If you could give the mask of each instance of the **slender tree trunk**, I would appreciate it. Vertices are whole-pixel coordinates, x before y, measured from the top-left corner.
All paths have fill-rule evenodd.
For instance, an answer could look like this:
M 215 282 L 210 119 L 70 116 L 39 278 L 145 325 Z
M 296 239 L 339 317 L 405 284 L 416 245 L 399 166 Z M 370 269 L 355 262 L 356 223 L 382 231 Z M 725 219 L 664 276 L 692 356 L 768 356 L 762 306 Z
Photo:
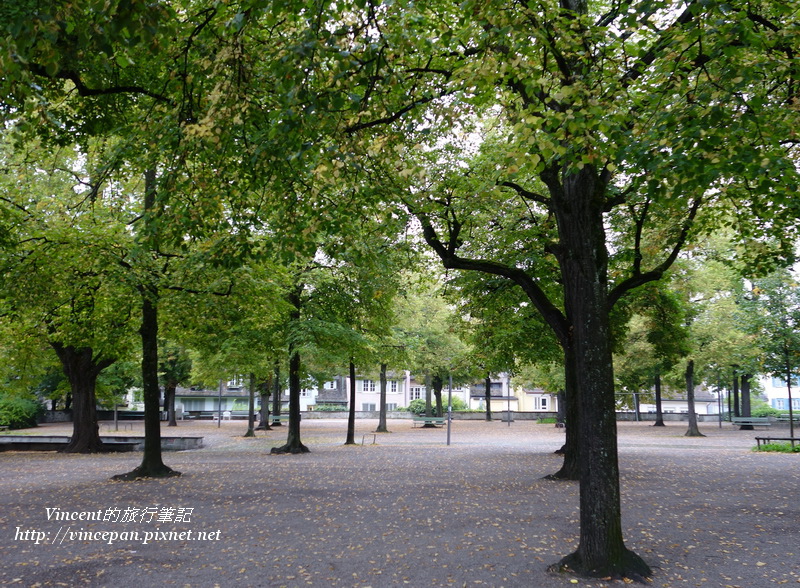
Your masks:
M 115 476 L 112 479 L 131 480 L 146 477 L 157 477 L 180 476 L 179 472 L 173 470 L 165 465 L 162 460 L 160 424 L 160 398 L 158 352 L 158 308 L 159 292 L 157 284 L 140 284 L 139 289 L 141 297 L 141 324 L 139 329 L 142 345 L 142 358 L 141 362 L 144 405 L 144 420 L 145 436 L 142 464 L 129 473 Z M 140 235 L 143 241 L 149 244 L 150 251 L 158 251 L 156 195 L 156 171 L 152 168 L 145 171 L 144 207 L 143 230 Z
M 607 255 L 604 224 L 605 187 L 593 166 L 587 165 L 581 170 L 550 170 L 542 176 L 549 188 L 552 208 L 558 227 L 560 239 L 557 250 L 563 284 L 566 316 L 572 329 L 568 336 L 573 353 L 578 403 L 578 424 L 580 443 L 580 540 L 576 551 L 563 559 L 559 564 L 584 575 L 598 577 L 643 577 L 652 575 L 650 567 L 637 555 L 625 547 L 622 532 L 614 384 L 608 302 Z
M 491 383 L 490 374 L 487 374 L 485 381 L 485 388 L 484 392 L 485 400 L 485 412 L 486 416 L 485 420 L 488 422 L 492 421 L 491 396 Z
M 260 421 L 258 429 L 263 430 L 271 430 L 269 419 L 270 415 L 269 405 L 269 401 L 272 385 L 272 374 L 266 380 L 261 382 L 260 389 L 260 409 L 259 413 Z
M 180 476 L 179 472 L 173 470 L 165 465 L 162 460 L 160 421 L 160 389 L 158 379 L 158 323 L 157 290 L 152 288 L 142 290 L 142 323 L 140 329 L 142 344 L 142 377 L 145 415 L 144 419 L 145 437 L 142 464 L 129 473 L 115 476 L 112 479 L 123 480 L 130 480 L 147 477 L 159 477 Z
M 93 357 L 93 352 L 91 348 L 77 348 L 70 346 L 65 346 L 60 343 L 51 343 L 60 361 L 64 372 L 70 384 L 72 400 L 72 408 L 73 434 L 67 446 L 60 451 L 67 453 L 89 453 L 102 452 L 104 447 L 99 435 L 99 428 L 96 409 L 96 398 L 95 393 L 96 381 L 101 371 L 112 364 L 114 360 L 101 360 Z
M 273 405 L 272 416 L 273 414 L 272 426 L 281 426 L 282 424 L 278 418 L 281 414 L 282 404 L 282 391 L 280 369 L 280 365 L 278 361 L 276 361 L 274 367 L 273 398 Z
M 345 445 L 355 445 L 355 425 L 356 381 L 356 371 L 354 362 L 352 358 L 349 364 L 350 382 L 350 394 L 348 416 L 347 435 Z
M 387 363 L 381 363 L 380 370 L 380 395 L 379 418 L 379 423 L 376 432 L 383 433 L 388 433 L 387 420 L 387 409 L 386 405 L 387 387 Z
M 701 437 L 705 436 L 699 431 L 695 408 L 694 379 L 693 381 L 694 368 L 694 364 L 693 360 L 688 360 L 685 374 L 686 388 L 688 407 L 689 426 L 685 436 Z
M 741 411 L 743 417 L 752 417 L 751 410 L 750 383 L 751 376 L 747 374 L 741 374 Z M 739 430 L 754 430 L 753 425 L 741 425 Z
M 741 417 L 740 405 L 739 386 L 739 378 L 738 374 L 734 369 L 733 383 L 733 387 L 734 417 Z
M 251 372 L 249 378 L 249 394 L 248 417 L 248 428 L 244 436 L 245 437 L 255 437 L 255 397 L 256 381 L 255 374 Z
M 663 418 L 662 406 L 661 383 L 660 373 L 657 371 L 655 375 L 655 382 L 654 380 L 655 390 L 656 416 L 656 420 L 653 426 L 665 426 Z
M 270 453 L 277 454 L 289 453 L 296 454 L 309 452 L 308 448 L 302 444 L 300 434 L 300 425 L 301 413 L 300 409 L 301 387 L 300 371 L 301 363 L 300 353 L 291 342 L 289 348 L 289 419 L 287 443 L 280 447 L 273 448 Z M 289 320 L 300 321 L 301 295 L 304 286 L 300 284 L 289 296 L 289 301 L 293 309 Z

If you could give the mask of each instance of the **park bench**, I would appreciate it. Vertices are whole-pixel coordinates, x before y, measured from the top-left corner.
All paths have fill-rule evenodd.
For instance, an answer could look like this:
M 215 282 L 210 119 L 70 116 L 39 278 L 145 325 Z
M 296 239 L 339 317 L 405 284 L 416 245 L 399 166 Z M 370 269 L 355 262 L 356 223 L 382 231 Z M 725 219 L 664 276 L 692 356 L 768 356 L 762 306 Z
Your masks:
M 288 422 L 290 419 L 289 415 L 285 415 L 284 414 L 280 415 L 271 415 L 269 418 L 272 424 L 280 423 L 284 422 Z M 301 414 L 301 418 L 302 420 L 302 416 Z
M 730 422 L 734 425 L 745 426 L 745 425 L 769 427 L 771 424 L 769 417 L 732 417 Z
M 779 422 L 784 422 L 788 423 L 790 419 L 788 415 L 782 415 L 775 418 Z M 800 415 L 796 414 L 793 417 L 792 421 L 795 422 L 800 422 Z
M 101 431 L 104 427 L 108 430 L 117 429 L 128 430 L 133 430 L 134 423 L 130 422 L 122 422 L 118 421 L 115 427 L 114 421 L 108 422 L 98 422 L 99 428 Z
M 800 438 L 794 437 L 755 437 L 757 443 L 757 447 L 760 448 L 762 444 L 766 445 L 778 441 L 789 442 L 793 444 L 800 444 Z
M 431 426 L 443 425 L 446 421 L 446 417 L 435 417 L 421 416 L 412 417 L 412 426 L 416 427 L 418 423 L 424 426 L 430 425 Z

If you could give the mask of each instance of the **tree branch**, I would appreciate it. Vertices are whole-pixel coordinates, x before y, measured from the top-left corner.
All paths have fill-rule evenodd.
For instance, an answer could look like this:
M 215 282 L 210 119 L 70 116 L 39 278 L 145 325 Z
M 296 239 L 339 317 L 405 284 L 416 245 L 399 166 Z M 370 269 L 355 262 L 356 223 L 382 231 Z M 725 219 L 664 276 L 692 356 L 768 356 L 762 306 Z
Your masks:
M 507 278 L 520 286 L 547 323 L 551 326 L 558 340 L 563 344 L 567 344 L 569 340 L 570 329 L 566 319 L 561 310 L 554 305 L 532 277 L 521 269 L 492 261 L 463 258 L 457 255 L 452 246 L 453 242 L 452 235 L 447 246 L 439 239 L 435 229 L 425 213 L 416 213 L 412 212 L 422 225 L 424 239 L 433 250 L 437 253 L 446 269 L 455 269 L 481 272 Z
M 608 309 L 612 309 L 618 300 L 628 292 L 644 284 L 661 279 L 663 275 L 673 264 L 685 244 L 697 213 L 703 201 L 702 195 L 693 201 L 688 214 L 682 226 L 681 231 L 668 257 L 660 264 L 649 271 L 643 272 L 635 269 L 633 275 L 616 285 L 610 292 L 608 298 Z M 640 268 L 640 262 L 634 266 Z

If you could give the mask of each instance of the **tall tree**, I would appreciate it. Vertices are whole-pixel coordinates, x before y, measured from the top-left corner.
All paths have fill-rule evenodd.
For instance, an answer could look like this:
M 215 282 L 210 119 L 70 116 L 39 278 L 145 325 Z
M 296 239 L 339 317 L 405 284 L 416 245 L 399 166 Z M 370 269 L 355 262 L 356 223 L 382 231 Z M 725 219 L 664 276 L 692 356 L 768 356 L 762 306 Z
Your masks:
M 757 335 L 763 352 L 763 366 L 767 373 L 786 382 L 789 401 L 790 435 L 793 439 L 795 435 L 794 420 L 794 408 L 792 396 L 792 387 L 800 375 L 800 288 L 794 275 L 786 270 L 779 270 L 767 276 L 753 281 L 752 289 L 742 300 L 747 311 L 743 315 L 743 319 L 750 332 Z

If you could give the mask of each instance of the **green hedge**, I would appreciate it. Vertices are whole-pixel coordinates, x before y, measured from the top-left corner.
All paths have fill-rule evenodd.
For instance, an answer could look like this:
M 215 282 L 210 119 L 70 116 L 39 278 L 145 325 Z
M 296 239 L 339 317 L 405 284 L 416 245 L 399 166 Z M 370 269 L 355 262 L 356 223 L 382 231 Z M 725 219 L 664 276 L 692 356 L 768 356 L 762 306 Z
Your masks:
M 37 401 L 27 398 L 4 397 L 0 399 L 0 426 L 6 426 L 12 429 L 18 429 L 36 426 L 38 418 L 44 411 L 44 407 Z

